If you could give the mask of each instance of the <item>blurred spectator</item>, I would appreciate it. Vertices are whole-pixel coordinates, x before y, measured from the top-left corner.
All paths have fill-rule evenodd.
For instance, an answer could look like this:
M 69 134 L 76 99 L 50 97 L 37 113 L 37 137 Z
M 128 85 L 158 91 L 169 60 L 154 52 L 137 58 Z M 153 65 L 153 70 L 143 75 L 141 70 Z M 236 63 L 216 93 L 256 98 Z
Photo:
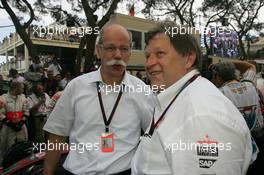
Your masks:
M 27 129 L 25 123 L 27 117 L 28 117 L 29 113 L 29 109 L 28 102 L 24 94 L 23 95 L 24 84 L 16 81 L 10 83 L 10 89 L 8 93 L 4 94 L 0 97 L 0 132 L 0 164 L 2 161 L 3 155 L 7 150 L 9 148 L 14 144 L 20 141 L 26 141 L 27 139 Z
M 40 58 L 37 56 L 33 58 L 32 61 L 33 63 L 29 66 L 29 70 L 27 71 L 34 72 L 39 72 L 42 67 L 43 69 L 43 66 L 41 62 L 40 63 Z
M 58 82 L 53 75 L 53 71 L 52 70 L 48 70 L 47 74 L 47 78 L 45 84 L 45 89 L 49 96 L 53 96 L 58 90 L 59 84 Z
M 55 57 L 54 57 L 52 63 L 49 65 L 48 70 L 48 71 L 52 71 L 53 72 L 53 76 L 56 76 L 57 74 L 61 74 L 62 69 L 59 63 L 58 64 L 58 59 Z
M 60 88 L 63 89 L 64 89 L 69 82 L 70 81 L 74 78 L 73 77 L 71 73 L 69 72 L 68 71 L 65 75 L 65 76 L 59 83 Z
M 46 55 L 46 60 L 44 60 L 45 64 L 44 62 L 44 68 L 48 68 L 52 63 L 54 58 L 56 57 L 55 54 L 56 53 L 48 53 L 47 57 Z
M 257 90 L 258 88 L 260 95 L 260 99 L 261 97 L 263 102 L 264 100 L 264 74 L 261 74 L 259 78 L 257 80 Z
M 245 121 L 246 121 L 250 131 L 259 132 L 263 129 L 263 117 L 261 113 L 261 109 L 260 106 L 258 93 L 255 86 L 253 82 L 255 79 L 255 70 L 256 72 L 255 66 L 251 64 L 244 61 L 234 61 L 232 62 L 223 62 L 212 65 L 213 76 L 212 81 L 217 87 L 219 87 L 223 94 L 229 99 L 233 102 L 233 103 L 239 110 L 244 117 Z M 255 161 L 257 156 L 258 149 L 254 140 L 253 143 L 253 153 L 252 161 Z M 236 68 L 243 74 L 242 80 L 238 81 L 236 78 L 235 72 Z
M 25 83 L 25 78 L 19 75 L 18 71 L 15 69 L 11 68 L 9 71 L 9 80 L 15 82 Z
M 55 79 L 58 83 L 59 82 L 62 80 L 61 74 L 57 74 L 55 75 Z
M 47 107 L 49 103 L 50 99 L 49 95 L 48 94 L 44 92 L 44 86 L 41 84 L 43 83 L 37 83 L 37 84 L 33 86 L 33 92 L 28 98 L 29 105 L 30 109 L 30 114 L 29 127 L 30 125 L 29 132 L 30 140 L 34 141 L 35 142 L 43 142 L 45 141 L 44 137 L 44 133 L 43 129 L 42 129 L 46 121 L 47 113 Z

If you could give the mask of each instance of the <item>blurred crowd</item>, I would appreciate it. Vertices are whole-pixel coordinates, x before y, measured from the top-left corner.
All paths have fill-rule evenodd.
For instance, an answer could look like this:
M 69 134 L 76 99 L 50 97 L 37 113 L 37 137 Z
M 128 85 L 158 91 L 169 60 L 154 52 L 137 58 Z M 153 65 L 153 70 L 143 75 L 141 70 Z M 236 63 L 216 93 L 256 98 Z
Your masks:
M 52 110 L 62 91 L 69 82 L 69 81 L 75 77 L 69 72 L 62 73 L 62 69 L 55 54 L 49 54 L 49 56 L 43 64 L 38 56 L 32 59 L 32 63 L 29 67 L 28 71 L 23 74 L 19 74 L 17 70 L 12 68 L 9 71 L 9 91 L 0 97 L 0 102 L 1 106 L 0 113 L 1 119 L 5 120 L 1 122 L 0 145 L 0 155 L 1 159 L 4 158 L 4 153 L 15 143 L 22 141 L 45 142 L 47 138 L 42 128 L 46 121 L 48 116 Z M 8 118 L 4 116 L 8 114 Z

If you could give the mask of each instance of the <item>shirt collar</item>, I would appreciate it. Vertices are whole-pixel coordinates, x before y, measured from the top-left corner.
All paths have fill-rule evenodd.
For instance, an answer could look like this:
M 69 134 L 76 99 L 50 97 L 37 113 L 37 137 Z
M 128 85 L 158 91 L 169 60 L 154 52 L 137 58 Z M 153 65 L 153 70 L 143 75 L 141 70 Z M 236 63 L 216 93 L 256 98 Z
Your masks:
M 8 92 L 9 97 L 13 99 L 16 99 L 18 96 L 19 95 L 15 96 L 13 95 L 9 93 L 11 92 Z
M 191 71 L 185 75 L 180 79 L 172 85 L 160 93 L 159 92 L 158 96 L 157 96 L 160 109 L 163 110 L 168 106 L 172 99 L 179 91 L 186 82 L 196 74 L 200 73 L 196 69 Z
M 90 80 L 86 81 L 89 83 L 93 83 L 98 82 L 104 83 L 102 79 L 101 72 L 100 73 L 101 67 L 99 67 L 99 69 L 93 72 L 92 73 L 92 77 L 91 75 Z M 123 84 L 127 86 L 131 86 L 133 85 L 129 77 L 129 75 L 125 70 L 125 74 L 121 83 L 122 84 Z

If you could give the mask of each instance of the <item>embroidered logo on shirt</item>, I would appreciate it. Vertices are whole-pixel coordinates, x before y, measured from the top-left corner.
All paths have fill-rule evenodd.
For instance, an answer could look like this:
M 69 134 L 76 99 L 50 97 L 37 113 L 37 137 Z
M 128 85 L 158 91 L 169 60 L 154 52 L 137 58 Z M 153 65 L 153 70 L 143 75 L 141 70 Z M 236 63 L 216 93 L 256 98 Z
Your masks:
M 197 143 L 197 155 L 200 156 L 207 156 L 218 157 L 218 148 L 217 146 L 218 142 L 213 140 L 209 140 L 209 138 L 208 134 L 206 134 L 205 139 L 200 141 L 197 141 L 198 145 Z
M 202 168 L 209 168 L 215 163 L 216 159 L 199 159 L 199 167 Z

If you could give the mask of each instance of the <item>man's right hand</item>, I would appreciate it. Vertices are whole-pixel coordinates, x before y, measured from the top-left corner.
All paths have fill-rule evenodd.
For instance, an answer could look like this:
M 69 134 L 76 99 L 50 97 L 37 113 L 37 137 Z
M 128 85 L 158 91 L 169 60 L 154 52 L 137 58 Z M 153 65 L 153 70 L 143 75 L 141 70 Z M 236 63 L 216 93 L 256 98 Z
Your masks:
M 61 154 L 61 152 L 64 150 L 60 150 L 60 147 L 57 151 L 57 149 L 49 150 L 47 150 L 47 153 L 45 158 L 44 163 L 43 175 L 53 175 L 56 169 L 58 161 L 59 161 Z M 58 144 L 63 145 L 59 143 L 65 143 L 66 138 L 65 136 L 61 136 L 50 133 L 49 134 L 49 138 L 48 140 L 49 144 Z M 54 146 L 54 148 L 57 148 L 57 146 Z

